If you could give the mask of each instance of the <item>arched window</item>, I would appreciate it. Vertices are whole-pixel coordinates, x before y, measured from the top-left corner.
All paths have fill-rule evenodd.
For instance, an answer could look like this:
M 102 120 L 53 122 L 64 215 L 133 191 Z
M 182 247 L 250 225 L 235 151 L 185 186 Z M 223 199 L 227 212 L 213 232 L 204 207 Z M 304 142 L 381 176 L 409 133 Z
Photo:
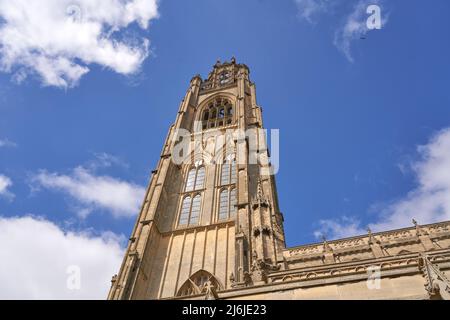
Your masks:
M 229 201 L 228 197 L 229 193 L 227 189 L 225 189 L 220 192 L 219 205 L 219 220 L 227 219 L 228 217 Z
M 221 179 L 221 183 L 222 185 L 226 185 L 230 183 L 230 166 L 228 163 L 224 163 L 222 166 Z
M 234 187 L 230 192 L 230 217 L 234 217 L 236 214 L 237 209 L 236 204 L 237 206 L 237 199 L 236 190 Z
M 181 211 L 179 219 L 179 225 L 188 225 L 190 207 L 191 205 L 191 198 L 192 197 L 188 196 L 184 198 L 182 204 Z
M 189 172 L 187 177 L 185 191 L 187 192 L 195 190 L 199 190 L 204 188 L 205 172 L 205 168 L 203 166 L 196 168 L 192 168 Z
M 217 291 L 222 290 L 222 286 L 216 277 L 207 271 L 203 270 L 199 270 L 187 279 L 177 292 L 176 296 L 186 296 L 200 294 L 205 293 L 207 289 L 207 284 L 209 281 L 209 285 L 213 286 Z
M 236 207 L 237 201 L 236 194 L 236 190 L 237 189 L 234 188 L 230 189 L 225 189 L 221 190 L 219 198 L 219 209 L 218 218 L 219 220 L 223 220 L 228 219 L 235 216 L 236 212 Z
M 190 219 L 189 224 L 197 224 L 199 220 L 201 203 L 201 195 L 197 195 L 193 198 L 192 205 Z
M 222 165 L 221 174 L 221 185 L 233 184 L 236 183 L 237 177 L 236 165 L 236 161 L 234 160 L 234 156 L 229 156 Z
M 197 194 L 193 199 L 189 196 L 185 197 L 183 200 L 180 213 L 178 226 L 194 225 L 198 224 L 200 215 L 201 207 L 201 195 Z
M 221 127 L 227 125 L 233 124 L 233 117 L 234 113 L 233 111 L 233 107 L 231 103 L 228 99 L 224 98 L 217 98 L 207 106 L 203 112 L 202 119 L 202 126 L 203 130 L 211 128 Z
M 205 173 L 205 169 L 204 167 L 200 167 L 197 171 L 197 175 L 195 185 L 195 190 L 198 190 L 203 188 L 204 187 Z
M 185 191 L 192 191 L 194 187 L 195 184 L 196 174 L 197 169 L 195 168 L 194 168 L 189 171 L 187 180 L 186 185 Z

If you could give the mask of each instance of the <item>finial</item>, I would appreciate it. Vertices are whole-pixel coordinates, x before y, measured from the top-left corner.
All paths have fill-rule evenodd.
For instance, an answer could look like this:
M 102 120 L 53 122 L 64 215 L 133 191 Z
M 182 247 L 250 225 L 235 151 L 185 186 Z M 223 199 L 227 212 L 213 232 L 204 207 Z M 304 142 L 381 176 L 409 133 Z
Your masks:
M 118 275 L 116 274 L 112 276 L 111 283 L 114 284 L 117 280 Z
M 328 243 L 325 235 L 323 234 L 322 234 L 323 246 L 324 251 L 332 251 L 332 249 Z
M 368 241 L 369 244 L 378 243 L 380 242 L 373 236 L 372 231 L 369 226 L 367 229 L 367 230 L 369 238 Z
M 231 59 L 231 63 L 235 64 L 236 62 L 235 56 L 233 55 Z
M 419 236 L 422 235 L 427 235 L 428 233 L 427 231 L 422 229 L 419 225 L 417 221 L 413 218 L 412 221 L 413 225 L 414 225 L 416 230 L 416 234 Z

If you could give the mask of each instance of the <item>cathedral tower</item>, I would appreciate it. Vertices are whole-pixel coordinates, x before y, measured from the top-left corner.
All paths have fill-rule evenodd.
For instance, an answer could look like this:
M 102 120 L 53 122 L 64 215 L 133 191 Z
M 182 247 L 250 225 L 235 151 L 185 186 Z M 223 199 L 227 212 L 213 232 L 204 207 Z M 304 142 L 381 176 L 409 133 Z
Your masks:
M 257 105 L 255 86 L 250 80 L 248 66 L 237 63 L 233 57 L 230 62 L 216 63 L 205 81 L 198 75 L 192 78 L 186 94 L 180 105 L 175 122 L 170 128 L 157 166 L 154 170 L 118 276 L 114 276 L 108 299 L 157 299 L 201 295 L 213 297 L 222 291 L 267 283 L 267 276 L 284 268 L 283 253 L 285 246 L 282 214 L 279 209 L 274 179 L 262 121 L 262 108 Z

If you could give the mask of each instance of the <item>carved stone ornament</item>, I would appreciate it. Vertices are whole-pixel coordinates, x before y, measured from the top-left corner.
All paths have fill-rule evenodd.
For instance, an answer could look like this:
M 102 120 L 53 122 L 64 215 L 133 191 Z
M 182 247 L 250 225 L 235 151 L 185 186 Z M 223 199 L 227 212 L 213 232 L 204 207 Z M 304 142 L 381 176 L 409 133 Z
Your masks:
M 216 289 L 216 288 L 213 283 L 209 280 L 204 284 L 203 290 L 201 290 L 205 292 L 205 300 L 216 300 L 218 299 L 218 295 Z
M 426 254 L 420 254 L 419 261 L 419 266 L 426 280 L 425 288 L 429 295 L 431 299 L 435 299 L 450 300 L 450 281 L 445 275 L 439 268 L 438 266 L 432 263 L 429 258 Z
M 281 266 L 279 265 L 273 265 L 266 262 L 261 259 L 258 259 L 258 257 L 256 251 L 254 251 L 252 255 L 253 259 L 251 269 L 251 275 L 253 283 L 267 283 L 267 276 L 268 272 L 273 271 L 277 271 L 279 270 Z

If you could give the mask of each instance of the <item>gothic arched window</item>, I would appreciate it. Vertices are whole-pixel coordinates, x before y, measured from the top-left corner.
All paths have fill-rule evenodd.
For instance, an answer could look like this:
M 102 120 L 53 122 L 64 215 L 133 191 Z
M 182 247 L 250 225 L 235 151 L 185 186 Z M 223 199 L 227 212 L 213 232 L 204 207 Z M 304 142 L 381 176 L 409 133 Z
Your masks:
M 228 99 L 224 98 L 217 98 L 207 106 L 203 112 L 202 119 L 202 126 L 203 130 L 211 128 L 221 127 L 227 125 L 233 124 L 233 117 L 234 113 L 233 111 L 233 107 L 231 103 Z
M 201 195 L 197 194 L 193 199 L 192 203 L 190 219 L 189 224 L 197 224 L 199 220 L 201 203 Z
M 194 168 L 189 171 L 186 183 L 185 191 L 192 191 L 194 187 L 195 184 L 196 174 L 197 169 L 195 168 Z
M 230 189 L 229 188 L 221 190 L 219 198 L 219 210 L 218 219 L 220 220 L 224 220 L 235 216 L 236 212 L 237 197 L 236 196 L 236 188 L 232 188 Z
M 217 278 L 213 275 L 207 271 L 203 270 L 199 270 L 187 279 L 177 292 L 176 296 L 187 296 L 191 295 L 202 294 L 206 292 L 207 288 L 207 282 L 217 290 L 222 290 L 222 286 Z
M 205 169 L 204 167 L 200 167 L 197 171 L 197 175 L 195 185 L 195 190 L 198 190 L 203 188 L 204 187 L 205 173 Z
M 190 207 L 191 205 L 191 198 L 192 197 L 188 196 L 184 198 L 182 204 L 181 211 L 179 219 L 179 225 L 188 225 Z
M 185 197 L 182 202 L 178 225 L 181 226 L 194 225 L 198 224 L 200 215 L 201 207 L 201 196 L 202 195 L 198 194 L 192 198 L 188 196 Z
M 230 214 L 229 212 L 230 217 L 234 217 L 236 213 L 237 209 L 236 204 L 237 206 L 237 199 L 236 188 L 234 188 L 230 190 Z
M 229 155 L 223 164 L 222 163 L 221 174 L 221 185 L 225 185 L 232 184 L 236 183 L 237 176 L 236 167 L 236 162 L 234 158 L 234 155 L 230 155 L 230 157 Z
M 229 193 L 227 189 L 225 189 L 220 192 L 219 203 L 219 220 L 227 219 L 228 218 L 229 198 Z
M 190 191 L 203 189 L 204 185 L 205 175 L 205 169 L 202 165 L 201 167 L 196 167 L 189 170 L 186 182 L 185 191 L 188 192 Z

